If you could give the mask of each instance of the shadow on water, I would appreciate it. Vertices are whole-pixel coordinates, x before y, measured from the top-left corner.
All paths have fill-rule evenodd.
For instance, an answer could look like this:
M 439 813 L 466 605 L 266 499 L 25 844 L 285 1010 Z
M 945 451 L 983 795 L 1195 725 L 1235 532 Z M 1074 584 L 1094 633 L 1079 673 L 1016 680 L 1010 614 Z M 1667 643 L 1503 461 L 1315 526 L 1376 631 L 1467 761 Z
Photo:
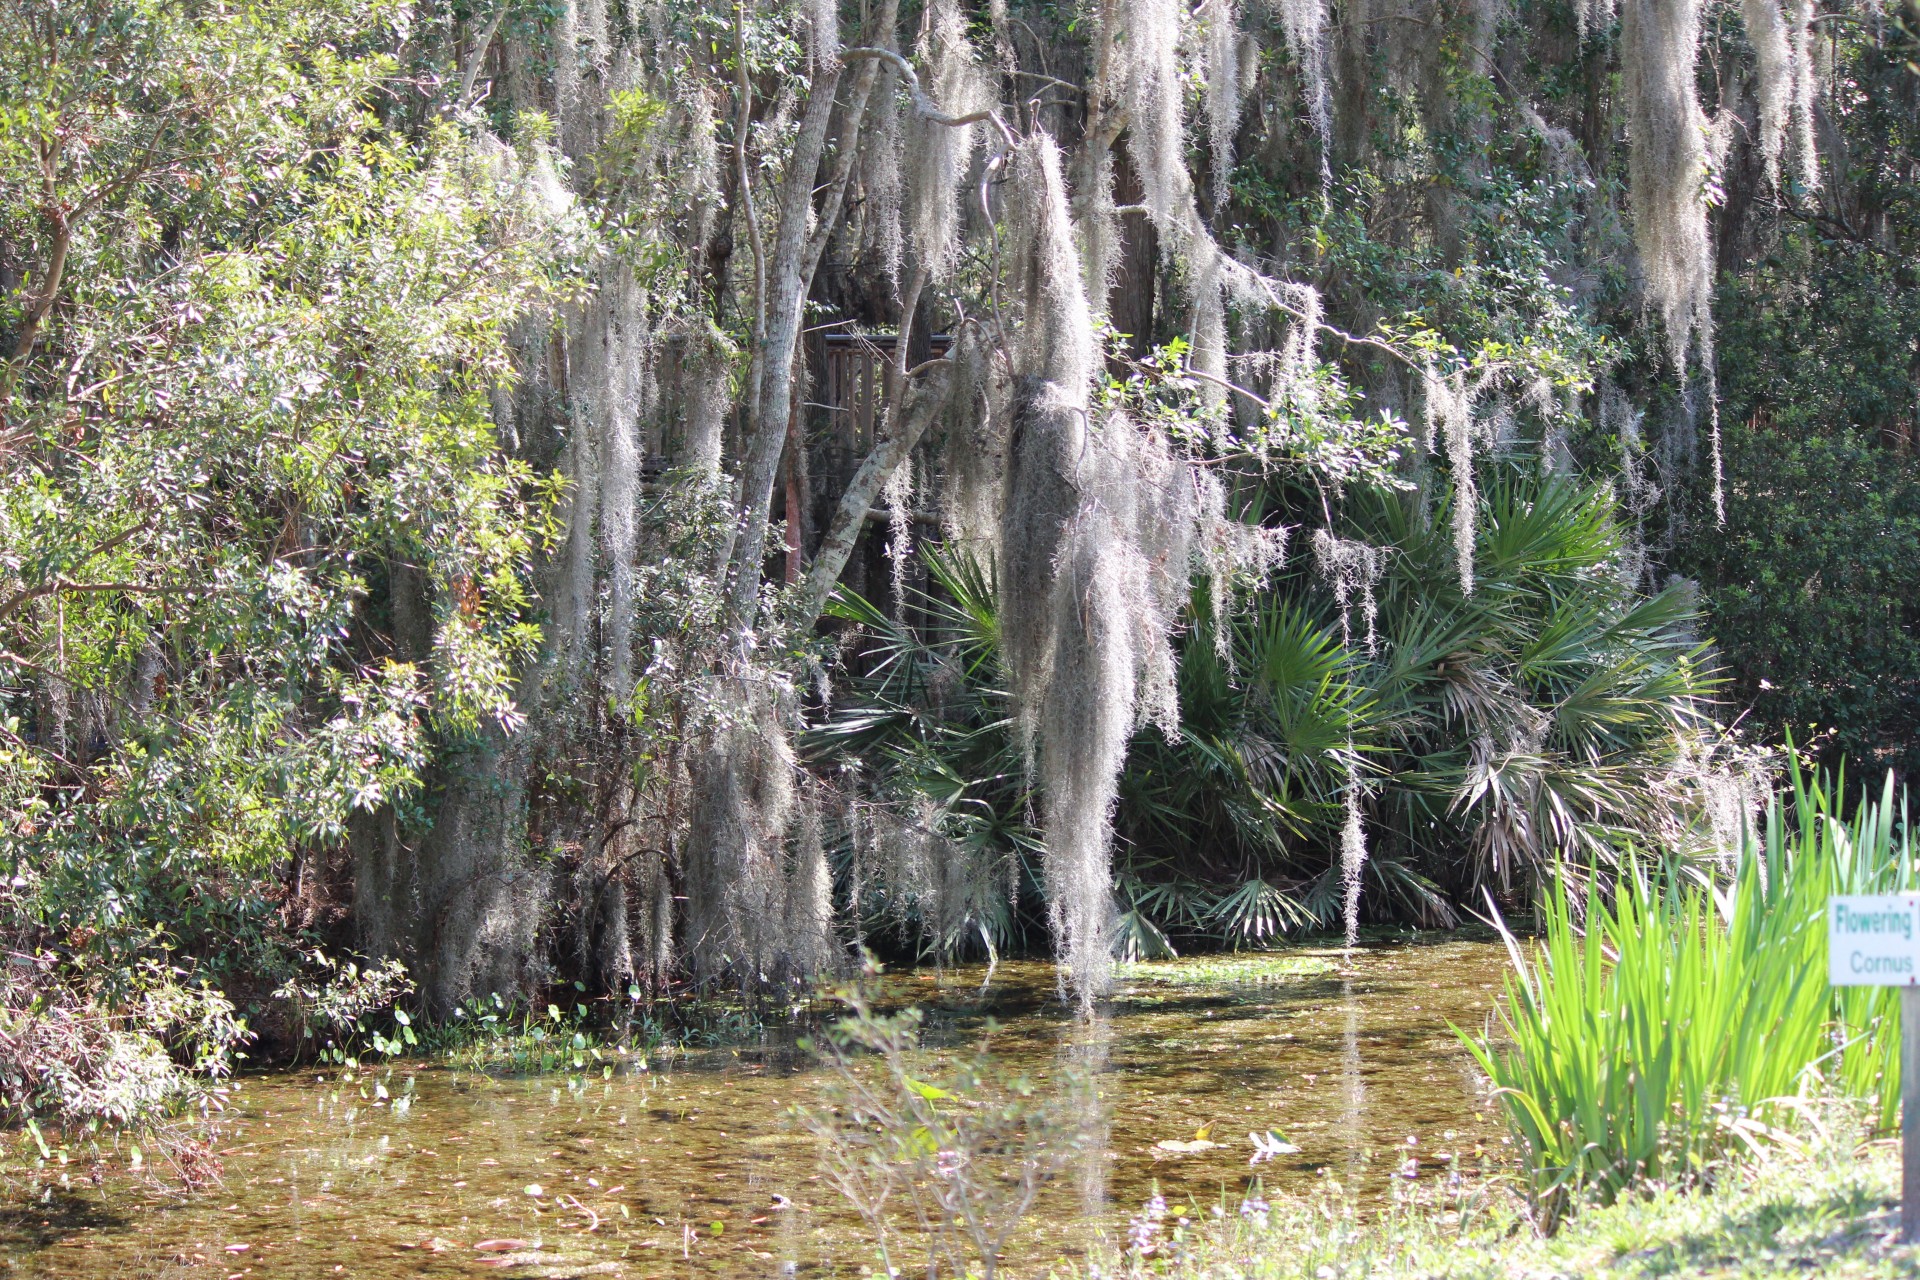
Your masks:
M 598 1275 L 714 1277 L 854 1274 L 874 1260 L 861 1226 L 818 1175 L 814 1142 L 790 1120 L 791 1107 L 817 1097 L 821 1070 L 784 1035 L 753 1046 L 714 1050 L 608 1079 L 555 1076 L 501 1079 L 420 1062 L 347 1077 L 312 1070 L 249 1076 L 221 1123 L 217 1145 L 227 1171 L 224 1186 L 186 1198 L 121 1177 L 99 1187 L 60 1188 L 57 1172 L 12 1170 L 16 1199 L 0 1216 L 0 1274 L 91 1279 L 106 1276 L 391 1277 L 475 1275 L 483 1259 L 509 1277 Z M 1018 1246 L 1034 1263 L 1081 1255 L 1099 1237 L 1113 1238 L 1155 1190 L 1202 1213 L 1250 1191 L 1304 1191 L 1331 1177 L 1363 1200 L 1381 1201 L 1396 1177 L 1433 1175 L 1494 1157 L 1500 1145 L 1480 1080 L 1447 1025 L 1480 1026 L 1490 1014 L 1505 959 L 1498 945 L 1455 941 L 1338 951 L 1303 951 L 1133 967 L 1091 1021 L 1076 1020 L 1056 998 L 1053 968 L 1033 962 L 892 977 L 889 998 L 924 1009 L 924 1043 L 935 1049 L 971 1041 L 992 1019 L 994 1047 L 1012 1069 L 1044 1082 L 1071 1064 L 1098 1080 L 1079 1117 L 1085 1153 L 1046 1188 Z M 1299 1151 L 1251 1168 L 1249 1132 L 1280 1131 Z
M 71 1189 L 49 1186 L 36 1198 L 0 1203 L 0 1256 L 44 1249 L 77 1232 L 113 1233 L 128 1230 L 131 1225 L 126 1216 L 100 1196 L 84 1196 Z

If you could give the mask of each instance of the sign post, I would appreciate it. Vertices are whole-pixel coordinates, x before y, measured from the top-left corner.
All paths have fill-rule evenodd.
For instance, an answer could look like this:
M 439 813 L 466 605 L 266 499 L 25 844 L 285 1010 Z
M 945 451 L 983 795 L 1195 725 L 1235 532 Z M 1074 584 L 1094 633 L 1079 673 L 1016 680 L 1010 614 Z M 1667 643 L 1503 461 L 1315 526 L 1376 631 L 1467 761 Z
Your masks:
M 1902 1179 L 1901 1242 L 1910 1243 L 1920 1240 L 1920 986 L 1909 985 L 1902 989 Z
M 1901 988 L 1901 1023 L 1902 1191 L 1900 1241 L 1907 1243 L 1920 1242 L 1920 894 L 1832 896 L 1828 906 L 1830 983 L 1837 986 L 1896 986 Z

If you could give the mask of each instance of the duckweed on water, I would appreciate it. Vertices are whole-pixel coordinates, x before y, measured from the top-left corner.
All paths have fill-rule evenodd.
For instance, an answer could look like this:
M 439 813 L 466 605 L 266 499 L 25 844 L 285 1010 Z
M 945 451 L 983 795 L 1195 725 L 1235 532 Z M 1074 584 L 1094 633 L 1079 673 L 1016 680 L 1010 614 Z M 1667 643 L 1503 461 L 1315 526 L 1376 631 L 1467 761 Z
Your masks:
M 1130 962 L 1116 966 L 1116 980 L 1123 986 L 1201 987 L 1272 983 L 1331 973 L 1338 968 L 1340 952 L 1294 951 L 1248 952 L 1186 960 Z

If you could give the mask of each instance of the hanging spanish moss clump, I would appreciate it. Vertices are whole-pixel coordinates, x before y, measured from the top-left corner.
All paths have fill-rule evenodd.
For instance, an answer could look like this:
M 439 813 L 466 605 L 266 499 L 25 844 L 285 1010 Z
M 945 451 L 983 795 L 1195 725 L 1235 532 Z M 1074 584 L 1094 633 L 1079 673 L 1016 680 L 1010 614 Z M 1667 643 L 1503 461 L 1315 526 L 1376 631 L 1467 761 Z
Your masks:
M 1189 282 L 1193 297 L 1192 328 L 1190 334 L 1190 366 L 1203 379 L 1198 389 L 1201 402 L 1210 414 L 1216 415 L 1226 407 L 1226 380 L 1228 369 L 1226 313 L 1221 267 L 1222 256 L 1216 242 L 1208 235 L 1198 234 L 1191 237 L 1189 252 Z
M 678 100 L 684 122 L 683 142 L 674 150 L 677 175 L 676 194 L 690 202 L 690 223 L 686 239 L 696 253 L 703 255 L 716 224 L 726 212 L 717 121 L 713 102 L 698 77 L 684 76 Z
M 1819 187 L 1818 157 L 1814 133 L 1814 107 L 1818 78 L 1814 57 L 1813 29 L 1814 11 L 1813 0 L 1787 0 L 1786 16 L 1792 64 L 1790 103 L 1790 136 L 1797 167 L 1797 177 L 1804 193 L 1811 193 Z
M 822 805 L 820 784 L 808 778 L 804 783 L 793 826 L 792 860 L 788 875 L 786 901 L 791 930 L 790 959 L 798 977 L 830 973 L 843 960 L 833 934 L 832 873 L 822 837 Z
M 1235 139 L 1239 126 L 1245 85 L 1240 54 L 1240 36 L 1234 0 L 1212 0 L 1208 7 L 1205 70 L 1205 100 L 1211 158 L 1211 197 L 1214 210 L 1222 208 L 1231 192 Z
M 1264 464 L 1275 444 L 1285 439 L 1285 424 L 1315 414 L 1320 408 L 1321 386 L 1316 338 L 1324 320 L 1321 295 L 1311 284 L 1275 280 L 1258 274 L 1238 262 L 1226 258 L 1222 265 L 1227 292 L 1239 306 L 1244 328 L 1265 338 L 1246 343 L 1229 357 L 1247 387 L 1260 389 L 1267 402 L 1245 424 L 1245 439 Z
M 1452 526 L 1457 568 L 1463 594 L 1472 595 L 1474 583 L 1474 557 L 1478 496 L 1474 468 L 1474 446 L 1478 431 L 1474 420 L 1472 398 L 1461 371 L 1445 377 L 1430 367 L 1424 372 L 1424 443 L 1429 453 L 1444 445 L 1454 483 Z
M 1575 0 L 1574 5 L 1578 34 L 1583 41 L 1596 33 L 1604 33 L 1616 16 L 1618 0 Z
M 909 456 L 892 472 L 882 490 L 882 499 L 888 518 L 888 538 L 886 553 L 889 563 L 892 598 L 897 617 L 904 617 L 906 604 L 906 575 L 913 556 L 912 517 L 911 509 L 914 489 L 914 460 Z
M 1726 501 L 1724 477 L 1723 442 L 1715 371 L 1710 362 L 1706 372 L 1704 393 L 1709 413 L 1710 464 L 1712 481 L 1711 498 L 1717 526 L 1724 527 L 1726 523 Z
M 961 328 L 949 353 L 954 369 L 946 432 L 941 441 L 939 473 L 941 479 L 940 508 L 944 534 L 949 541 L 967 550 L 983 563 L 1002 561 L 998 546 L 999 520 L 1003 500 L 1012 413 L 1012 387 L 1006 360 L 995 349 L 984 326 L 971 323 Z
M 576 0 L 564 0 L 555 15 L 553 31 L 554 92 L 558 138 L 564 151 L 571 156 L 583 155 L 587 149 L 583 131 L 592 107 L 583 80 L 579 58 L 580 34 L 579 12 Z
M 1066 980 L 1086 1007 L 1111 984 L 1111 931 L 1117 918 L 1113 902 L 1109 858 L 1111 812 L 1117 800 L 1117 781 L 1134 725 L 1140 673 L 1139 620 L 1133 609 L 1149 589 L 1111 514 L 1097 505 L 1074 514 L 1049 599 L 1057 650 L 1055 666 L 1040 716 L 1037 742 L 1046 844 L 1044 875 L 1052 925 Z
M 1316 565 L 1322 578 L 1332 589 L 1340 615 L 1343 647 L 1352 646 L 1351 606 L 1357 592 L 1365 625 L 1364 648 L 1370 655 L 1377 651 L 1376 629 L 1378 610 L 1374 589 L 1384 571 L 1390 549 L 1340 537 L 1323 528 L 1315 530 L 1314 545 Z
M 1100 148 L 1095 156 L 1086 155 L 1092 148 L 1083 148 L 1079 158 L 1087 176 L 1076 180 L 1076 190 L 1079 195 L 1076 224 L 1082 260 L 1083 279 L 1093 313 L 1103 319 L 1107 314 L 1109 300 L 1122 249 L 1120 215 L 1114 199 L 1114 158 L 1111 148 Z
M 679 377 L 683 400 L 683 431 L 678 465 L 700 482 L 711 483 L 718 479 L 721 469 L 726 417 L 733 400 L 731 373 L 737 353 L 727 335 L 703 316 L 684 325 Z
M 1356 944 L 1364 870 L 1368 854 L 1361 805 L 1363 792 L 1351 741 L 1348 745 L 1349 760 L 1344 788 L 1345 818 L 1342 829 L 1340 858 L 1345 946 L 1350 949 Z
M 1011 156 L 1008 187 L 1013 196 L 1006 223 L 1023 319 L 1014 412 L 1000 514 L 1002 641 L 1022 737 L 1031 756 L 1039 704 L 1051 679 L 1055 643 L 1046 605 L 1065 524 L 1079 505 L 1073 478 L 1084 449 L 1091 389 L 1096 370 L 1097 343 L 1069 217 L 1059 153 L 1051 139 L 1040 135 L 1017 148 Z
M 1772 795 L 1777 760 L 1769 750 L 1744 746 L 1730 734 L 1688 733 L 1675 735 L 1676 755 L 1660 788 L 1666 793 L 1670 812 L 1680 823 L 1692 818 L 1694 830 L 1676 829 L 1667 834 L 1675 843 L 1704 835 L 1709 848 L 1724 865 L 1731 867 L 1751 841 L 1757 838 L 1756 820 Z
M 749 985 L 757 985 L 773 973 L 775 965 L 815 945 L 805 937 L 796 944 L 796 923 L 787 917 L 786 843 L 795 808 L 796 762 L 788 739 L 784 693 L 753 674 L 723 676 L 713 694 L 710 722 L 703 735 L 693 772 L 700 783 L 685 846 L 686 927 L 684 953 L 698 979 L 709 982 L 729 973 Z
M 1088 398 L 1096 368 L 1094 339 L 1056 147 L 1039 135 L 1014 150 L 1009 178 L 1018 205 L 1007 220 L 1018 248 L 1016 276 L 1024 303 L 1023 356 L 1001 522 L 1003 644 L 1021 726 L 1038 778 L 1046 843 L 1044 878 L 1064 978 L 1086 1007 L 1110 983 L 1113 907 L 1109 861 L 1111 815 L 1128 743 L 1143 720 L 1178 733 L 1171 630 L 1186 598 L 1201 504 L 1191 468 L 1172 455 L 1164 438 L 1116 413 L 1093 420 Z
M 1755 97 L 1759 146 L 1768 183 L 1777 188 L 1780 180 L 1780 166 L 1794 84 L 1793 54 L 1779 0 L 1742 0 L 1742 19 L 1755 56 Z
M 1232 633 L 1227 620 L 1237 581 L 1260 584 L 1284 564 L 1291 530 L 1284 526 L 1268 528 L 1234 518 L 1228 513 L 1226 488 L 1212 472 L 1194 467 L 1188 470 L 1195 487 L 1195 568 L 1206 576 L 1215 652 L 1230 664 L 1233 656 Z
M 1279 350 L 1270 397 L 1277 403 L 1289 402 L 1308 410 L 1317 407 L 1315 374 L 1318 362 L 1317 339 L 1323 320 L 1323 300 L 1318 290 L 1309 283 L 1295 282 L 1286 284 L 1284 296 L 1294 319 Z
M 1365 625 L 1364 648 L 1369 655 L 1377 653 L 1377 604 L 1374 588 L 1384 571 L 1390 549 L 1339 537 L 1327 528 L 1315 530 L 1314 549 L 1318 571 L 1333 591 L 1339 616 L 1343 652 L 1351 653 L 1353 642 L 1352 607 L 1357 592 Z M 1361 805 L 1364 794 L 1354 742 L 1350 734 L 1345 746 L 1346 772 L 1343 788 L 1344 819 L 1339 847 L 1345 944 L 1350 949 L 1356 941 L 1367 847 Z
M 1127 0 L 1128 23 L 1124 43 L 1127 71 L 1126 86 L 1130 147 L 1138 169 L 1149 215 L 1164 233 L 1182 234 L 1193 189 L 1185 162 L 1184 77 L 1178 47 L 1186 12 L 1178 0 Z
M 1626 102 L 1629 137 L 1629 194 L 1648 298 L 1661 317 L 1673 366 L 1683 379 L 1696 346 L 1706 367 L 1712 364 L 1711 299 L 1714 274 L 1705 201 L 1712 158 L 1708 143 L 1708 122 L 1697 99 L 1695 83 L 1700 26 L 1699 0 L 1628 0 L 1621 22 L 1622 92 Z
M 647 326 L 646 297 L 624 264 L 608 264 L 578 341 L 569 348 L 575 364 L 574 384 L 579 416 L 574 429 L 599 439 L 601 479 L 599 513 L 601 560 L 607 585 L 604 633 L 608 656 L 607 698 L 623 713 L 634 686 L 635 564 L 641 452 L 639 422 L 650 388 L 651 335 Z
M 1309 116 L 1318 140 L 1320 152 L 1320 171 L 1323 199 L 1331 192 L 1332 125 L 1331 86 L 1329 73 L 1328 8 L 1326 0 L 1278 0 L 1278 10 L 1289 51 L 1301 75 Z
M 905 132 L 899 82 L 890 66 L 880 72 L 874 109 L 878 117 L 863 139 L 861 158 L 865 199 L 861 210 L 866 249 L 878 266 L 880 275 L 898 289 L 904 248 L 902 156 Z
M 1576 469 L 1568 427 L 1580 418 L 1580 395 L 1576 389 L 1569 388 L 1563 400 L 1556 392 L 1550 379 L 1540 375 L 1528 382 L 1522 397 L 1522 402 L 1536 414 L 1541 424 L 1539 457 L 1542 474 L 1572 476 Z
M 1779 0 L 1742 0 L 1743 21 L 1755 53 L 1755 93 L 1759 144 L 1768 183 L 1779 188 L 1783 159 L 1790 154 L 1795 162 L 1794 178 L 1804 192 L 1812 192 L 1818 185 L 1817 155 L 1813 133 L 1813 105 L 1817 82 L 1812 45 L 1813 6 L 1811 0 Z
M 943 281 L 951 274 L 959 251 L 961 193 L 978 139 L 978 125 L 949 126 L 915 115 L 908 129 L 912 173 L 906 189 L 908 231 L 917 268 L 929 281 Z M 935 0 L 930 9 L 928 27 L 919 52 L 927 84 L 942 111 L 952 116 L 964 116 L 990 105 L 991 90 L 967 37 L 966 20 L 956 0 Z
M 989 914 L 997 914 L 997 899 L 1001 896 L 1000 860 L 984 850 L 952 840 L 942 829 L 943 810 L 921 794 L 901 803 L 872 803 L 863 809 L 870 835 L 862 866 L 885 902 L 884 915 L 897 928 L 916 928 L 921 939 L 942 962 L 973 941 L 982 942 L 993 955 L 993 935 L 982 923 Z
M 1657 507 L 1663 492 L 1652 472 L 1653 462 L 1643 432 L 1641 414 L 1609 379 L 1601 383 L 1598 406 L 1600 426 L 1617 440 L 1619 448 L 1619 480 L 1616 489 L 1622 513 L 1628 521 L 1622 559 L 1622 578 L 1637 590 L 1648 576 L 1651 557 L 1645 539 L 1645 520 Z
M 1044 872 L 1050 919 L 1065 978 L 1086 1004 L 1105 987 L 1110 969 L 1107 940 L 1114 914 L 1107 857 L 1108 807 L 1125 731 L 1132 719 L 1132 665 L 1111 652 L 1119 640 L 1104 609 L 1097 617 L 1104 650 L 1089 653 L 1083 622 L 1091 619 L 1070 602 L 1074 579 L 1099 571 L 1099 549 L 1090 535 L 1067 546 L 1067 528 L 1081 514 L 1081 473 L 1089 444 L 1089 395 L 1095 370 L 1096 344 L 1056 146 L 1041 134 L 1015 148 L 1008 173 L 1015 203 L 1007 218 L 1024 320 L 1017 400 L 1001 516 L 1001 583 L 1002 642 L 1021 736 L 1038 775 L 1043 800 Z M 1067 717 L 1054 715 L 1058 702 L 1072 698 L 1096 718 L 1093 738 L 1062 736 Z

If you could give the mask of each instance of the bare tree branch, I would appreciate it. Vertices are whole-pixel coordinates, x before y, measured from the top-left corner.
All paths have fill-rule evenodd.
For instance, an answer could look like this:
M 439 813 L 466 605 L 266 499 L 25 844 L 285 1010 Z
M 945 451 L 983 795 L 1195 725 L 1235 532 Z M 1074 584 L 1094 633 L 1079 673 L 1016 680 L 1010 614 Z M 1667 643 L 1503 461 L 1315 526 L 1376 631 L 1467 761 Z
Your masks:
M 829 530 L 816 553 L 802 594 L 797 621 L 803 628 L 811 626 L 826 606 L 858 538 L 873 500 L 949 401 L 953 380 L 953 360 L 947 357 L 921 366 L 922 374 L 907 393 L 894 430 L 876 444 L 846 488 Z
M 842 50 L 842 61 L 873 59 L 887 62 L 901 78 L 919 115 L 932 122 L 952 127 L 959 127 L 982 122 L 991 122 L 998 131 L 1005 145 L 1010 148 L 1017 144 L 1017 138 L 997 110 L 990 108 L 960 115 L 952 115 L 941 110 L 921 84 L 916 71 L 908 59 L 894 50 L 876 47 L 856 47 Z

